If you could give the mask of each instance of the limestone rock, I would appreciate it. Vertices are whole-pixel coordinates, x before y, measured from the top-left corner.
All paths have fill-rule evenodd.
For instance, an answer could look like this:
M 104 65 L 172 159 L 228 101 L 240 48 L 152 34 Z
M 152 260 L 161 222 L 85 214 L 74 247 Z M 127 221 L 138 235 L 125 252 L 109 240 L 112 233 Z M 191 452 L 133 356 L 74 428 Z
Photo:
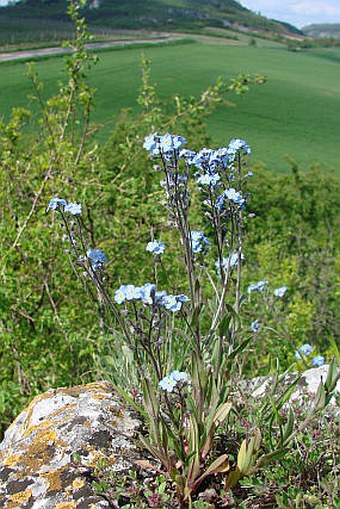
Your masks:
M 310 403 L 316 394 L 321 381 L 326 382 L 329 366 L 328 364 L 321 367 L 309 369 L 302 373 L 301 372 L 300 378 L 296 385 L 294 390 L 290 397 L 290 401 L 294 401 L 302 403 L 305 400 Z M 258 377 L 247 382 L 247 389 L 253 397 L 260 398 L 272 390 L 275 378 L 266 376 L 268 377 Z M 290 386 L 296 378 L 297 373 L 289 373 L 282 378 L 279 384 L 281 391 Z M 336 391 L 340 392 L 340 380 L 337 383 Z M 333 396 L 331 403 L 335 404 L 335 400 Z
M 98 382 L 87 385 L 51 390 L 35 398 L 23 412 L 19 415 L 6 432 L 4 439 L 0 446 L 0 508 L 7 509 L 102 509 L 109 507 L 108 501 L 94 493 L 86 472 L 95 466 L 100 458 L 104 458 L 109 467 L 116 471 L 122 471 L 132 467 L 130 460 L 136 454 L 132 436 L 140 424 L 118 400 L 107 382 Z M 72 460 L 75 452 L 81 459 L 82 469 L 76 468 Z

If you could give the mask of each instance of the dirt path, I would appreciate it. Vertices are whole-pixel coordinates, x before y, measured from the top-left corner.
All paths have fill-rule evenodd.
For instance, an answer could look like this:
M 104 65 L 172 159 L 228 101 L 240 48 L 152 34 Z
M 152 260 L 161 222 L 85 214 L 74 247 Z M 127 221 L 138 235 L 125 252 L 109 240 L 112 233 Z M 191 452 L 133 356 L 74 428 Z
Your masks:
M 0 62 L 13 61 L 11 60 L 28 59 L 42 56 L 59 55 L 68 53 L 72 50 L 63 47 L 54 47 L 50 48 L 44 48 L 12 52 L 0 53 Z M 182 37 L 170 36 L 165 36 L 163 37 L 144 39 L 140 39 L 105 42 L 91 43 L 85 46 L 88 49 L 96 49 L 116 47 L 122 47 L 135 44 L 155 44 L 163 42 L 169 42 L 178 40 Z

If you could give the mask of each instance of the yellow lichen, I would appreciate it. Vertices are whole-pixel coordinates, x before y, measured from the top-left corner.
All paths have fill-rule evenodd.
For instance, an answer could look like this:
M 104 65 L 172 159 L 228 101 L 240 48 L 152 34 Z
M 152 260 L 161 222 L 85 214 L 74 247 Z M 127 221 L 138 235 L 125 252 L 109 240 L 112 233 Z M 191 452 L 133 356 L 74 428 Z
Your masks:
M 62 486 L 61 473 L 65 471 L 68 468 L 64 466 L 64 467 L 54 470 L 52 470 L 48 472 L 44 472 L 41 476 L 46 479 L 49 484 L 49 486 L 47 490 L 48 492 L 53 491 L 58 491 L 62 490 Z
M 76 502 L 61 502 L 56 505 L 54 509 L 76 509 Z
M 50 427 L 56 425 L 50 420 L 42 420 L 38 425 L 34 425 L 28 426 L 26 430 L 23 435 L 25 437 L 26 437 L 35 431 L 45 428 Z
M 18 460 L 21 458 L 22 454 L 20 453 L 16 453 L 11 455 L 6 458 L 5 459 L 3 463 L 6 466 L 10 467 L 17 464 Z
M 39 431 L 30 445 L 26 449 L 25 453 L 23 457 L 23 462 L 31 471 L 36 472 L 43 465 L 48 465 L 54 456 L 55 452 L 54 443 L 56 439 L 56 434 L 55 430 L 46 430 L 42 429 L 44 430 Z
M 94 399 L 108 399 L 110 398 L 110 394 L 109 393 L 103 394 L 104 393 L 100 393 L 96 394 L 93 394 L 92 397 Z
M 84 486 L 85 482 L 84 480 L 80 478 L 76 478 L 72 483 L 72 487 L 74 491 L 78 490 Z
M 13 509 L 22 507 L 23 504 L 29 500 L 32 495 L 32 491 L 28 489 L 24 491 L 14 494 L 9 498 L 7 502 L 6 509 Z

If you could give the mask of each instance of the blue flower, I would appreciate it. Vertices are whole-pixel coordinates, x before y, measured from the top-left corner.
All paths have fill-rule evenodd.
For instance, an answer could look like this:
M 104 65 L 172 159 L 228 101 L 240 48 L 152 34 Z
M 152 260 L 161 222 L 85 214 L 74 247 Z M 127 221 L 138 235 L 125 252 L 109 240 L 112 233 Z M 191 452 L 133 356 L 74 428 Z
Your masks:
M 267 284 L 268 284 L 268 281 L 259 281 L 258 283 L 254 284 L 248 286 L 248 293 L 252 293 L 253 291 L 257 291 L 262 292 Z
M 64 211 L 69 213 L 73 215 L 81 215 L 82 209 L 82 205 L 80 204 L 73 203 L 69 203 L 69 204 L 65 206 Z
M 251 330 L 255 333 L 257 333 L 259 330 L 259 320 L 257 319 L 251 323 Z
M 194 254 L 202 253 L 203 252 L 207 252 L 210 241 L 204 236 L 204 232 L 202 231 L 198 231 L 194 230 L 192 231 L 191 232 L 191 236 L 192 250 Z
M 232 139 L 229 144 L 228 147 L 228 153 L 230 161 L 233 162 L 237 153 L 240 153 L 244 155 L 249 155 L 251 154 L 251 150 L 249 146 L 246 141 L 239 139 Z
M 143 149 L 144 148 L 149 151 L 151 155 L 158 155 L 160 151 L 159 148 L 159 138 L 156 132 L 145 137 L 143 145 Z
M 140 289 L 140 296 L 143 303 L 144 304 L 148 305 L 152 305 L 154 301 L 154 297 L 156 289 L 156 284 L 146 283 Z
M 217 174 L 213 175 L 209 174 L 203 174 L 205 175 L 200 175 L 198 179 L 197 177 L 197 182 L 202 185 L 204 185 L 215 186 L 220 179 L 220 176 Z
M 182 306 L 183 303 L 189 301 L 188 297 L 184 295 L 167 295 L 163 297 L 162 298 L 161 303 L 166 309 L 171 311 L 174 313 L 181 310 Z
M 227 199 L 234 202 L 235 203 L 240 205 L 244 203 L 244 199 L 242 197 L 241 193 L 236 191 L 235 188 L 230 188 L 225 191 L 224 194 Z
M 126 292 L 127 286 L 125 285 L 121 285 L 118 290 L 116 290 L 114 299 L 116 303 L 120 304 L 126 300 Z
M 107 258 L 105 254 L 101 250 L 97 249 L 88 249 L 86 254 L 87 254 L 88 259 L 90 259 L 92 263 L 91 263 L 93 270 L 97 271 L 96 270 L 101 267 L 103 263 L 107 262 Z
M 163 242 L 151 241 L 147 244 L 146 250 L 155 254 L 155 255 L 159 255 L 163 254 L 166 248 L 165 244 Z
M 227 167 L 228 159 L 228 149 L 224 147 L 216 150 L 212 152 L 209 159 L 209 163 L 210 167 L 214 167 L 219 166 L 223 168 L 223 169 Z
M 229 267 L 232 268 L 238 266 L 238 253 L 239 252 L 235 251 L 228 257 L 223 257 L 222 260 L 222 265 L 225 270 Z M 217 269 L 218 273 L 220 273 L 220 262 L 218 259 L 214 264 Z M 244 258 L 244 256 L 242 252 L 241 254 L 241 260 L 245 259 Z
M 277 297 L 282 298 L 285 294 L 288 288 L 285 286 L 278 288 L 274 290 L 274 295 Z
M 185 372 L 181 372 L 177 370 L 175 370 L 161 380 L 158 385 L 161 388 L 169 393 L 173 392 L 174 389 L 178 383 L 186 383 L 188 380 L 188 376 Z
M 223 209 L 225 202 L 226 199 L 233 202 L 238 205 L 243 206 L 245 202 L 245 200 L 240 192 L 237 192 L 235 188 L 231 188 L 226 190 L 218 197 L 218 198 L 216 202 L 216 207 L 219 212 Z
M 140 299 L 142 295 L 142 291 L 140 287 L 137 287 L 133 285 L 127 285 L 125 289 L 125 296 L 126 300 L 130 301 L 136 299 Z
M 295 357 L 298 359 L 300 359 L 306 356 L 308 356 L 314 351 L 314 347 L 309 344 L 303 344 L 302 346 L 295 351 Z
M 184 159 L 188 166 L 191 166 L 196 155 L 196 152 L 189 150 L 185 149 L 181 149 L 179 153 L 179 158 L 184 158 Z
M 51 199 L 49 204 L 46 210 L 47 212 L 50 210 L 60 210 L 60 209 L 64 210 L 64 209 L 67 205 L 67 204 L 66 200 L 56 197 Z
M 317 356 L 315 356 L 312 360 L 312 365 L 315 366 L 319 367 L 323 366 L 325 362 L 325 358 L 323 356 L 319 355 Z
M 154 301 L 156 305 L 163 305 L 163 299 L 167 296 L 167 292 L 163 290 L 161 291 L 156 291 L 154 297 Z
M 207 169 L 209 165 L 209 163 L 210 157 L 214 150 L 206 148 L 203 148 L 203 149 L 199 151 L 193 159 L 193 163 L 197 168 L 202 169 Z
M 158 384 L 160 388 L 169 393 L 172 393 L 177 384 L 176 380 L 170 376 L 166 376 Z
M 188 377 L 187 373 L 178 371 L 179 370 L 174 370 L 176 371 L 171 372 L 169 376 L 170 377 L 171 377 L 177 382 L 186 382 L 188 381 Z
M 189 301 L 190 299 L 186 296 L 182 294 L 178 295 L 175 297 L 180 301 L 178 302 L 184 303 Z
M 163 136 L 160 137 L 160 148 L 161 152 L 165 154 L 178 150 L 186 141 L 183 137 L 167 133 Z

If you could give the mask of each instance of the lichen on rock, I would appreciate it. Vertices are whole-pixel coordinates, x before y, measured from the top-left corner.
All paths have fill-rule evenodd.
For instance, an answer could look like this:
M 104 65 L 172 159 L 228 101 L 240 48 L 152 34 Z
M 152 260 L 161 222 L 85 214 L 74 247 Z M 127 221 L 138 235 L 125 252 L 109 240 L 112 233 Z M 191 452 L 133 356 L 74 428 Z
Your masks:
M 91 384 L 69 388 L 54 389 L 36 397 L 21 413 L 7 430 L 3 441 L 0 445 L 0 507 L 6 509 L 98 509 L 108 507 L 107 501 L 94 493 L 91 483 L 85 474 L 87 469 L 94 468 L 100 459 L 104 459 L 111 469 L 119 472 L 130 468 L 135 451 L 133 437 L 139 423 L 124 406 L 113 392 L 112 387 L 106 382 L 96 382 Z M 74 465 L 73 458 L 75 453 L 80 458 L 83 468 L 81 472 Z

